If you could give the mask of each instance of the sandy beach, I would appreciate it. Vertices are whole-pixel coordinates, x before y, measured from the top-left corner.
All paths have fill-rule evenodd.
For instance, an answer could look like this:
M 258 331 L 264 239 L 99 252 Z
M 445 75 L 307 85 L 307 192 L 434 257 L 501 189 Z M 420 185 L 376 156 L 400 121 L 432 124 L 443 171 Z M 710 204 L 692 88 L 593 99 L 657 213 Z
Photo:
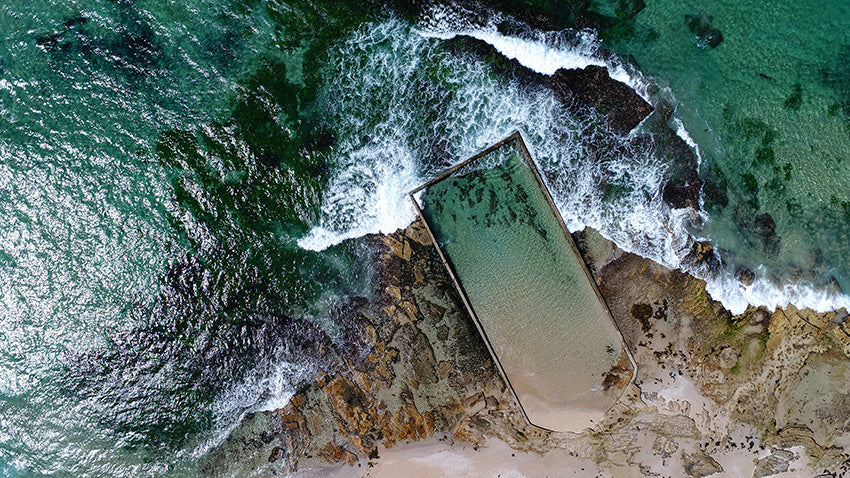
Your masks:
M 556 449 L 544 454 L 518 452 L 499 439 L 490 439 L 483 446 L 462 442 L 452 442 L 449 437 L 443 436 L 416 443 L 401 445 L 388 450 L 381 447 L 379 459 L 373 460 L 362 459 L 354 465 L 340 465 L 330 469 L 305 470 L 298 474 L 298 478 L 348 478 L 352 477 L 391 478 L 406 476 L 445 478 L 498 477 L 507 478 L 568 477 L 596 476 L 600 472 L 592 460 L 571 456 L 569 452 Z

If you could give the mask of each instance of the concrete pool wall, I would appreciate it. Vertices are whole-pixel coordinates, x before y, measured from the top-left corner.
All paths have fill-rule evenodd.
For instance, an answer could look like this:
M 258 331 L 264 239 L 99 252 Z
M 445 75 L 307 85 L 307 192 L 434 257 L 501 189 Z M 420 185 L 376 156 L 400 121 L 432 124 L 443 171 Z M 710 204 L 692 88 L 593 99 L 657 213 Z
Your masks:
M 518 131 L 517 132 L 412 191 L 410 196 L 496 365 L 529 422 L 538 427 L 555 431 L 580 431 L 599 422 L 607 410 L 615 404 L 636 375 L 636 365 L 593 279 L 583 261 Z

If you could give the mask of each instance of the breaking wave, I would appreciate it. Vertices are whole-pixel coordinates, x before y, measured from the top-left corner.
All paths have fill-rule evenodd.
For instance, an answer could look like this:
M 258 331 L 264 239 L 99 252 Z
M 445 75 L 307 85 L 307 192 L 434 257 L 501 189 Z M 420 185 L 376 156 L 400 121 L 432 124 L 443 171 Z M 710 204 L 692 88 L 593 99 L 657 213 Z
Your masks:
M 269 361 L 267 365 L 259 367 L 243 380 L 235 383 L 217 397 L 212 408 L 214 423 L 211 432 L 203 436 L 202 440 L 188 452 L 196 458 L 204 455 L 224 442 L 234 429 L 240 425 L 248 413 L 277 410 L 285 407 L 293 396 L 298 385 L 304 382 L 316 373 L 316 368 L 313 364 L 307 363 L 296 364 L 286 360 L 279 361 Z
M 707 214 L 689 209 L 671 210 L 662 200 L 660 193 L 669 160 L 657 156 L 651 143 L 635 140 L 636 134 L 621 136 L 604 129 L 592 112 L 578 118 L 558 102 L 547 88 L 519 84 L 494 76 L 482 60 L 446 49 L 446 42 L 462 34 L 487 42 L 505 55 L 538 72 L 549 75 L 559 68 L 582 68 L 592 64 L 606 66 L 613 78 L 629 85 L 650 102 L 648 79 L 601 50 L 593 32 L 527 33 L 515 37 L 498 32 L 495 18 L 476 24 L 461 13 L 437 8 L 415 28 L 393 18 L 358 30 L 337 48 L 323 77 L 333 79 L 322 91 L 339 141 L 335 147 L 334 174 L 325 193 L 321 220 L 297 244 L 316 251 L 367 233 L 387 233 L 408 225 L 416 217 L 406 193 L 433 175 L 519 129 L 539 166 L 545 171 L 555 201 L 570 231 L 592 226 L 623 249 L 707 280 L 709 293 L 733 313 L 742 313 L 749 304 L 773 307 L 791 304 L 821 311 L 850 306 L 848 297 L 801 282 L 776 285 L 763 269 L 755 270 L 756 279 L 747 287 L 726 270 L 715 272 L 685 266 L 682 261 L 694 240 L 705 240 L 691 233 L 710 220 Z M 676 133 L 699 154 L 699 149 L 679 119 L 674 119 Z

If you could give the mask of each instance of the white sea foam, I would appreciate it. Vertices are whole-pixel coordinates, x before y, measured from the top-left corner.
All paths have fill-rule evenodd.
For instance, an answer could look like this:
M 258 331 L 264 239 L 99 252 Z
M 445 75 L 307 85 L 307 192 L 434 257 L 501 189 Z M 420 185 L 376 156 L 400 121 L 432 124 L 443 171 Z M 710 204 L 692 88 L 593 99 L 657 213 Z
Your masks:
M 683 122 L 678 118 L 674 118 L 674 122 L 677 126 L 676 131 L 677 136 L 678 136 L 696 152 L 697 157 L 701 159 L 701 155 L 699 147 L 685 127 Z
M 712 273 L 706 269 L 686 268 L 682 262 L 695 238 L 688 232 L 693 226 L 710 220 L 706 213 L 690 209 L 670 210 L 662 201 L 659 189 L 665 178 L 666 163 L 631 135 L 622 139 L 609 131 L 607 140 L 588 139 L 588 130 L 594 122 L 575 118 L 545 89 L 508 83 L 493 77 L 484 64 L 457 57 L 438 47 L 442 39 L 464 34 L 488 42 L 504 54 L 541 73 L 596 64 L 605 65 L 613 75 L 646 95 L 646 82 L 638 72 L 631 73 L 613 60 L 601 60 L 595 36 L 585 32 L 571 38 L 541 35 L 536 39 L 508 37 L 497 31 L 493 22 L 477 25 L 441 11 L 415 30 L 394 19 L 359 30 L 339 48 L 331 69 L 322 76 L 334 79 L 324 91 L 339 138 L 334 157 L 336 172 L 325 195 L 320 223 L 298 242 L 301 247 L 320 251 L 347 238 L 405 227 L 415 218 L 406 193 L 449 165 L 435 162 L 433 145 L 440 142 L 443 154 L 456 162 L 520 129 L 540 167 L 546 171 L 553 197 L 570 231 L 591 226 L 624 249 L 708 280 L 708 292 L 732 312 L 741 314 L 749 304 L 773 307 L 791 304 L 823 311 L 850 305 L 847 297 L 803 282 L 776 286 L 760 272 L 751 286 L 743 286 L 728 272 Z M 699 148 L 681 121 L 674 117 L 677 134 L 698 153 Z
M 318 251 L 348 239 L 371 233 L 391 233 L 410 224 L 415 218 L 415 211 L 405 195 L 423 180 L 417 173 L 411 150 L 391 137 L 384 136 L 376 139 L 373 143 L 351 150 L 343 157 L 339 158 L 344 165 L 332 182 L 322 208 L 324 222 L 313 228 L 308 235 L 298 240 L 298 245 L 303 248 Z
M 807 281 L 787 282 L 779 286 L 764 276 L 765 270 L 761 268 L 756 271 L 757 277 L 748 287 L 742 284 L 730 274 L 724 273 L 707 281 L 707 289 L 712 298 L 721 302 L 727 309 L 736 314 L 743 313 L 749 304 L 764 306 L 770 309 L 792 305 L 800 309 L 807 308 L 820 312 L 824 312 L 844 308 L 850 309 L 850 298 L 836 291 L 831 291 Z
M 605 58 L 601 51 L 601 45 L 595 32 L 589 29 L 577 31 L 552 32 L 530 31 L 525 38 L 505 35 L 498 31 L 497 24 L 504 17 L 499 13 L 493 12 L 486 22 L 481 24 L 478 16 L 473 20 L 456 6 L 436 5 L 429 10 L 422 20 L 418 33 L 423 35 L 447 40 L 460 35 L 472 37 L 488 43 L 507 58 L 514 59 L 524 66 L 539 73 L 551 75 L 559 69 L 583 69 L 591 65 L 607 67 L 610 77 L 631 87 L 645 99 L 648 99 L 648 84 L 639 72 L 622 64 L 614 58 Z
M 545 36 L 536 41 L 507 36 L 500 33 L 493 27 L 487 27 L 483 29 L 433 30 L 424 29 L 419 32 L 424 36 L 429 36 L 447 40 L 459 35 L 467 36 L 481 40 L 491 45 L 507 58 L 515 59 L 524 66 L 534 71 L 548 75 L 555 73 L 559 69 L 582 69 L 591 65 L 606 66 L 605 62 L 595 56 L 598 47 L 595 36 L 590 32 L 578 32 L 579 41 L 573 49 L 554 49 L 545 43 Z
M 297 386 L 315 374 L 316 369 L 308 364 L 296 364 L 286 360 L 281 360 L 253 370 L 251 374 L 243 380 L 235 383 L 216 398 L 212 410 L 215 419 L 213 431 L 189 451 L 192 456 L 200 457 L 221 444 L 240 424 L 247 413 L 275 410 L 285 407 L 294 395 Z

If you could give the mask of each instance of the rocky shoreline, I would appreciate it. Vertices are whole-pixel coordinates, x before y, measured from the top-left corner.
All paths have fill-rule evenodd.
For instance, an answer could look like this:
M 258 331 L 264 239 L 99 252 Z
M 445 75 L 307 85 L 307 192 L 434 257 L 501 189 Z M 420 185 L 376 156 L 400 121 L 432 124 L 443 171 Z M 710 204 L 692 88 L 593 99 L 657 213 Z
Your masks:
M 621 250 L 591 229 L 572 234 L 638 364 L 636 382 L 612 380 L 608 385 L 624 390 L 624 396 L 596 427 L 579 434 L 546 432 L 526 423 L 490 357 L 421 222 L 391 234 L 360 237 L 374 252 L 376 269 L 371 297 L 349 298 L 330 312 L 335 324 L 341 324 L 341 338 L 313 342 L 319 371 L 282 409 L 248 414 L 222 445 L 206 457 L 201 471 L 208 476 L 289 476 L 293 475 L 392 476 L 381 464 L 431 453 L 447 453 L 479 471 L 507 470 L 537 476 L 532 464 L 553 460 L 557 470 L 582 476 L 836 476 L 850 473 L 850 332 L 846 327 L 847 310 L 819 313 L 808 310 L 750 308 L 740 315 L 733 315 L 708 295 L 704 281 Z M 499 53 L 488 44 L 468 37 L 455 37 L 448 46 L 457 54 L 480 57 L 499 75 L 531 87 L 549 88 L 575 114 L 596 115 L 609 135 L 590 142 L 603 151 L 640 124 L 644 125 L 633 141 L 651 141 L 675 162 L 659 192 L 669 208 L 699 208 L 701 187 L 696 156 L 670 124 L 672 107 L 663 103 L 653 107 L 598 66 L 541 76 Z M 689 270 L 717 270 L 722 265 L 709 242 L 691 242 L 682 266 Z M 742 284 L 752 280 L 751 270 L 738 274 Z M 532 460 L 507 462 L 519 452 Z M 434 150 L 434 157 L 445 157 L 445 151 Z
M 784 472 L 808 475 L 834 476 L 848 472 L 850 369 L 850 334 L 845 325 L 846 310 L 821 314 L 790 308 L 773 312 L 754 307 L 735 317 L 707 295 L 704 282 L 619 249 L 590 229 L 573 235 L 638 363 L 638 378 L 598 427 L 577 435 L 546 432 L 526 424 L 501 379 L 421 224 L 416 222 L 403 231 L 363 238 L 375 250 L 377 267 L 373 298 L 352 299 L 336 310 L 346 321 L 346 347 L 317 347 L 327 366 L 281 410 L 251 414 L 207 460 L 202 471 L 208 475 L 256 474 L 262 476 L 287 475 L 306 470 L 322 470 L 344 463 L 348 474 L 359 476 L 381 462 L 382 451 L 398 445 L 438 440 L 471 444 L 475 449 L 497 441 L 516 451 L 540 455 L 563 453 L 578 464 L 592 463 L 602 476 L 707 476 L 725 471 L 736 476 L 769 476 Z

